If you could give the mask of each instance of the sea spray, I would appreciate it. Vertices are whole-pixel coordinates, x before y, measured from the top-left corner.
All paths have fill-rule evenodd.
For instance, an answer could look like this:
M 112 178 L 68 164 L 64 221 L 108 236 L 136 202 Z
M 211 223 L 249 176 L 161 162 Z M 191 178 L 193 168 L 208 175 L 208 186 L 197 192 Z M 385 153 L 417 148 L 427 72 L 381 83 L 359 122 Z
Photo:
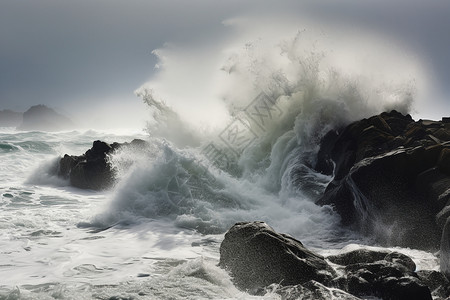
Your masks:
M 270 48 L 259 48 L 268 45 L 259 41 L 247 43 L 242 49 L 232 54 L 222 69 L 229 78 L 225 82 L 237 84 L 248 84 L 247 94 L 242 94 L 242 88 L 230 89 L 223 93 L 231 121 L 212 139 L 193 133 L 195 126 L 187 121 L 181 113 L 161 99 L 155 98 L 154 91 L 149 88 L 151 82 L 137 92 L 148 105 L 153 106 L 156 125 L 148 127 L 158 155 L 141 163 L 129 173 L 119 185 L 107 213 L 95 219 L 112 224 L 126 220 L 145 218 L 169 218 L 180 226 L 195 229 L 204 233 L 224 232 L 233 222 L 251 219 L 259 219 L 267 221 L 277 229 L 307 238 L 313 227 L 326 239 L 332 234 L 338 219 L 329 209 L 316 207 L 313 203 L 314 197 L 321 194 L 331 178 L 314 171 L 316 157 L 322 137 L 331 129 L 338 129 L 356 119 L 393 107 L 404 110 L 409 108 L 413 97 L 414 87 L 400 83 L 391 86 L 383 85 L 383 93 L 376 92 L 380 87 L 371 86 L 366 77 L 341 72 L 329 64 L 333 53 L 318 49 L 318 43 L 314 43 L 314 49 L 310 52 L 305 46 L 310 38 L 300 31 L 293 39 L 272 44 Z M 221 165 L 205 156 L 205 148 L 211 145 L 226 154 L 227 165 Z M 238 134 L 245 130 L 246 136 L 238 137 L 250 143 L 233 144 L 231 139 L 234 128 Z M 195 143 L 198 138 L 202 146 L 192 148 L 183 137 Z M 230 164 L 239 170 L 229 170 Z M 279 59 L 285 61 L 278 66 Z

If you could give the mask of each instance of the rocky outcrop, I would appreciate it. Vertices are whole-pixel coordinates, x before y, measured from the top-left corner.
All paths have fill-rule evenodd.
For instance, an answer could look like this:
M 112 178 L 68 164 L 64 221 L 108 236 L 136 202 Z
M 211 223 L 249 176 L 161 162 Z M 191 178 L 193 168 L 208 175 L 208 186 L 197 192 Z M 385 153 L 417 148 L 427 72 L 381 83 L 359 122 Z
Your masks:
M 434 299 L 449 299 L 450 295 L 450 282 L 448 278 L 442 273 L 434 270 L 419 270 L 416 274 L 423 283 L 428 286 L 432 293 Z
M 443 273 L 450 279 L 450 218 L 448 218 L 443 231 L 440 250 L 440 268 Z
M 403 254 L 396 252 L 375 251 L 364 249 L 360 249 L 338 255 L 326 257 L 330 261 L 343 266 L 343 275 L 335 280 L 341 288 L 354 295 L 362 297 L 371 296 L 379 297 L 383 299 L 432 299 L 431 295 L 431 291 L 415 272 L 416 266 L 413 260 L 409 257 Z
M 331 256 L 325 258 L 305 248 L 301 242 L 287 235 L 278 233 L 266 224 L 262 222 L 242 222 L 234 225 L 226 234 L 220 248 L 220 260 L 219 265 L 228 271 L 237 287 L 252 294 L 263 294 L 274 291 L 281 295 L 282 299 L 342 299 L 346 300 L 365 299 L 372 297 L 395 300 L 423 300 L 432 299 L 432 295 L 438 299 L 443 299 L 449 296 L 448 281 L 442 273 L 422 270 L 416 273 L 416 265 L 411 258 L 401 253 L 389 251 L 377 251 L 362 249 Z
M 136 139 L 129 143 L 116 143 L 110 144 L 100 141 L 95 141 L 91 149 L 87 150 L 85 154 L 78 156 L 66 155 L 58 161 L 57 175 L 62 178 L 69 180 L 71 185 L 77 188 L 99 190 L 106 189 L 112 186 L 115 180 L 115 171 L 109 162 L 108 156 L 120 148 L 127 147 L 140 148 L 145 147 L 146 142 L 142 140 Z
M 362 232 L 375 237 L 381 244 L 410 247 L 429 250 L 439 249 L 443 235 L 443 228 L 450 214 L 450 124 L 446 118 L 439 122 L 421 120 L 416 122 L 409 116 L 393 111 L 353 123 L 342 130 L 332 132 L 323 139 L 316 167 L 318 171 L 330 174 L 330 164 L 335 164 L 333 181 L 328 185 L 324 194 L 317 203 L 321 205 L 331 205 L 341 216 L 342 224 L 351 225 Z
M 332 299 L 347 300 L 361 300 L 359 298 L 339 289 L 327 287 L 315 281 L 309 281 L 304 284 L 293 286 L 289 286 L 278 288 L 277 292 L 283 300 L 296 300 L 300 299 L 305 300 L 328 300 Z
M 0 127 L 15 127 L 19 126 L 22 122 L 23 118 L 23 114 L 18 112 L 16 112 L 9 110 L 3 110 L 1 111 L 0 112 Z
M 75 127 L 74 123 L 68 118 L 58 113 L 52 109 L 44 105 L 37 105 L 32 107 L 23 113 L 23 120 L 20 126 L 17 127 L 18 130 L 22 130 L 31 131 L 35 130 L 40 131 L 56 131 L 69 130 Z
M 365 249 L 356 250 L 337 255 L 331 255 L 326 258 L 333 263 L 341 265 L 347 265 L 359 263 L 359 264 L 366 263 L 372 263 L 384 259 L 389 253 L 389 251 L 376 251 Z
M 412 299 L 423 300 L 432 299 L 431 291 L 415 274 L 407 269 L 403 265 L 384 261 L 378 261 L 378 262 L 362 264 L 352 264 L 345 267 L 345 281 L 348 292 L 354 295 L 362 297 L 369 296 L 375 296 L 383 299 L 414 300 Z
M 229 271 L 233 278 L 234 284 L 239 288 L 253 294 L 274 283 L 289 286 L 304 283 L 313 280 L 328 286 L 335 275 L 334 271 L 328 264 L 323 257 L 305 248 L 302 243 L 287 235 L 277 233 L 273 229 L 263 222 L 242 222 L 234 225 L 226 234 L 220 248 L 220 261 L 219 265 Z

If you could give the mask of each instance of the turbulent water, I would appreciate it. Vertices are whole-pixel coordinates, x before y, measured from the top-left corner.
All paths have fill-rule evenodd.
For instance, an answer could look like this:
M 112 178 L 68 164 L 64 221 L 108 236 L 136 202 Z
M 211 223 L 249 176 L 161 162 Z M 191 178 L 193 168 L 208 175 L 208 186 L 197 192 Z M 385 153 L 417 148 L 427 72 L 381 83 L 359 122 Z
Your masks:
M 307 246 L 325 254 L 351 249 L 371 242 L 339 226 L 339 217 L 328 207 L 318 207 L 314 203 L 332 178 L 315 172 L 314 166 L 320 140 L 331 128 L 338 128 L 354 120 L 392 108 L 405 112 L 410 108 L 415 88 L 408 82 L 378 84 L 371 78 L 341 70 L 329 64 L 336 60 L 324 52 L 305 49 L 299 32 L 294 38 L 273 44 L 269 49 L 262 42 L 250 43 L 232 52 L 221 69 L 226 78 L 217 77 L 227 90 L 221 94 L 224 101 L 219 122 L 205 112 L 197 127 L 177 109 L 176 103 L 164 103 L 157 95 L 159 90 L 164 96 L 165 83 L 160 77 L 137 91 L 154 112 L 147 131 L 125 132 L 76 131 L 55 133 L 19 132 L 9 128 L 0 128 L 0 252 L 0 299 L 248 299 L 254 297 L 236 289 L 227 273 L 218 267 L 219 247 L 225 231 L 236 222 L 259 220 L 266 222 L 278 231 L 291 234 Z M 128 142 L 135 138 L 147 139 L 149 146 L 139 149 L 123 149 L 110 156 L 110 162 L 117 172 L 117 182 L 111 190 L 100 192 L 76 189 L 63 180 L 51 175 L 51 167 L 60 156 L 66 153 L 78 155 L 90 148 L 94 139 L 109 142 Z M 438 269 L 434 254 L 406 249 L 396 249 L 413 257 L 419 268 Z M 259 298 L 278 299 L 277 294 L 269 293 Z M 212 125 L 204 126 L 209 119 Z
M 70 187 L 67 182 L 51 176 L 48 172 L 56 157 L 65 153 L 81 154 L 97 139 L 122 142 L 137 138 L 152 139 L 146 134 L 130 134 L 120 135 L 94 131 L 55 133 L 31 132 L 16 132 L 10 129 L 2 129 L 0 135 L 1 148 L 0 175 L 1 210 L 0 227 L 0 257 L 1 299 L 119 299 L 114 297 L 129 299 L 218 299 L 249 299 L 249 295 L 237 290 L 226 272 L 217 267 L 220 243 L 226 230 L 237 221 L 252 220 L 265 220 L 277 230 L 291 234 L 322 253 L 334 253 L 347 244 L 366 242 L 338 226 L 338 218 L 330 209 L 314 206 L 313 200 L 331 178 L 315 173 L 308 167 L 298 161 L 302 156 L 296 145 L 289 146 L 290 134 L 284 135 L 271 158 L 277 165 L 268 164 L 267 172 L 233 175 L 220 169 L 204 156 L 204 148 L 178 149 L 164 141 L 154 139 L 149 148 L 135 152 L 118 152 L 111 157 L 111 163 L 118 169 L 119 179 L 113 190 L 104 192 L 86 191 Z M 436 268 L 436 258 L 431 254 L 403 249 L 424 268 Z M 264 298 L 277 299 L 277 295 L 268 293 Z M 287 157 L 287 161 L 282 162 L 275 155 Z M 348 250 L 358 246 L 348 245 Z

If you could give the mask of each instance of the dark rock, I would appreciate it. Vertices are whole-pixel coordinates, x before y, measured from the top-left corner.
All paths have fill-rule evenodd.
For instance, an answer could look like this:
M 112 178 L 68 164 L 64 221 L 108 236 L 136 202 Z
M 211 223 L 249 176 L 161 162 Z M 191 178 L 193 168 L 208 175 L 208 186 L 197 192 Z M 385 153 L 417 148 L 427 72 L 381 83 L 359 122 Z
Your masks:
M 84 156 L 72 156 L 65 154 L 63 158 L 60 159 L 59 163 L 59 167 L 57 170 L 57 175 L 65 179 L 69 179 L 71 171 L 77 164 L 83 160 L 84 160 Z
M 398 252 L 392 252 L 388 254 L 387 254 L 384 260 L 390 262 L 404 266 L 405 268 L 411 272 L 414 272 L 416 269 L 416 265 L 412 259 L 408 256 Z
M 432 292 L 432 295 L 437 298 L 443 298 L 450 297 L 450 282 L 446 276 L 442 273 L 437 271 L 427 270 L 421 270 L 417 272 L 417 274 L 419 279 L 426 285 L 427 285 Z
M 0 112 L 0 127 L 15 127 L 19 126 L 22 122 L 23 118 L 23 114 L 18 112 L 16 112 L 9 110 L 3 110 L 1 111 Z
M 369 281 L 383 277 L 391 277 L 400 278 L 406 274 L 408 275 L 412 274 L 406 267 L 396 264 L 382 260 L 371 263 L 359 263 L 347 265 L 345 268 L 345 270 L 348 275 L 365 273 L 369 274 L 373 274 L 373 277 L 362 277 Z
M 375 237 L 378 242 L 386 245 L 403 246 L 428 250 L 439 248 L 443 226 L 436 225 L 436 216 L 447 204 L 450 198 L 450 144 L 444 141 L 450 134 L 450 127 L 441 122 L 422 120 L 415 122 L 409 115 L 405 116 L 394 111 L 350 124 L 336 137 L 324 141 L 319 152 L 323 156 L 318 156 L 318 162 L 324 159 L 323 152 L 335 162 L 334 179 L 327 187 L 322 197 L 316 202 L 320 205 L 330 205 L 340 214 L 343 225 L 350 225 L 364 233 Z
M 403 265 L 382 260 L 372 263 L 355 264 L 349 265 L 345 268 L 348 280 L 348 292 L 354 295 L 361 296 L 375 296 L 384 299 L 432 299 L 430 289 L 416 277 L 415 273 L 410 271 Z
M 92 148 L 87 150 L 85 154 L 78 156 L 71 156 L 66 154 L 59 162 L 59 166 L 57 175 L 61 177 L 69 180 L 71 185 L 79 188 L 86 189 L 100 190 L 109 188 L 114 184 L 115 178 L 115 171 L 110 164 L 108 160 L 108 156 L 118 149 L 125 147 L 139 147 L 143 148 L 146 144 L 146 142 L 142 140 L 136 139 L 129 143 L 114 143 L 111 145 L 101 141 L 94 141 Z
M 321 147 L 320 148 L 317 156 L 317 160 L 316 164 L 314 168 L 317 172 L 328 175 L 332 175 L 334 170 L 334 163 L 331 156 L 331 152 L 332 148 L 339 136 L 338 131 L 334 130 L 330 130 L 322 139 L 320 143 Z
M 399 300 L 432 300 L 432 296 L 430 291 L 428 287 L 423 284 L 420 280 L 415 277 L 408 276 L 399 278 L 386 277 L 381 280 L 379 284 L 379 289 L 376 294 L 384 299 Z
M 372 263 L 383 259 L 390 253 L 387 251 L 377 251 L 365 249 L 359 249 L 337 255 L 334 255 L 326 257 L 328 260 L 336 264 L 347 266 L 347 265 L 361 263 Z
M 430 199 L 431 204 L 434 206 L 436 211 L 439 211 L 447 205 L 447 202 L 450 196 L 449 192 L 450 186 L 450 177 L 441 172 L 438 168 L 431 168 L 423 172 L 418 175 L 415 184 L 415 190 L 423 194 L 426 198 Z
M 448 175 L 450 175 L 450 149 L 448 148 L 446 148 L 441 151 L 438 162 L 438 165 L 437 165 L 440 171 Z
M 440 248 L 440 268 L 442 273 L 444 273 L 450 280 L 450 217 L 449 219 L 448 217 L 443 230 Z
M 358 300 L 361 298 L 358 298 L 341 290 L 337 289 L 329 288 L 315 281 L 309 281 L 304 284 L 300 285 L 283 287 L 276 290 L 277 294 L 281 295 L 283 300 L 295 300 L 299 299 L 306 300 L 327 300 L 331 299 L 350 300 Z
M 349 125 L 340 133 L 334 145 L 325 144 L 320 147 L 321 151 L 329 151 L 332 159 L 336 164 L 335 172 L 335 180 L 340 180 L 346 175 L 354 164 L 367 157 L 382 154 L 394 149 L 397 147 L 400 139 L 399 135 L 406 130 L 407 126 L 414 122 L 410 115 L 403 116 L 402 114 L 392 110 L 390 113 L 386 113 L 356 122 Z M 329 139 L 325 141 L 329 144 Z
M 417 148 L 409 152 L 402 149 L 378 156 L 367 158 L 355 164 L 344 180 L 330 184 L 327 188 L 324 195 L 318 203 L 322 205 L 332 205 L 341 216 L 343 224 L 349 225 L 353 223 L 365 233 L 372 235 L 382 244 L 412 247 L 423 249 L 437 248 L 440 240 L 440 232 L 435 222 L 435 215 L 437 211 L 437 207 L 419 193 L 413 191 L 416 173 L 428 168 L 427 153 L 426 148 Z M 417 163 L 417 157 L 422 158 Z
M 373 298 L 400 300 L 413 299 L 427 300 L 432 299 L 431 288 L 435 297 L 446 297 L 449 290 L 447 278 L 441 273 L 434 271 L 422 271 L 415 273 L 416 266 L 412 259 L 406 255 L 397 252 L 377 251 L 361 249 L 327 257 L 329 261 L 341 266 L 335 266 L 340 275 L 333 270 L 320 255 L 314 253 L 307 249 L 298 241 L 287 235 L 276 233 L 273 229 L 263 222 L 242 222 L 234 225 L 226 234 L 220 248 L 220 260 L 219 265 L 228 271 L 237 287 L 251 294 L 262 295 L 275 292 L 280 295 L 282 299 L 345 299 L 349 300 Z
M 450 133 L 447 129 L 443 128 L 439 128 L 441 129 L 436 130 L 433 134 L 435 137 L 442 141 L 449 141 L 450 139 Z
M 284 286 L 301 284 L 313 280 L 328 285 L 335 275 L 334 271 L 321 256 L 305 248 L 302 243 L 287 235 L 276 233 L 273 229 L 263 222 L 242 222 L 234 225 L 226 234 L 220 248 L 220 261 L 219 265 L 229 271 L 236 286 L 241 289 L 253 293 L 274 283 Z
M 25 130 L 54 131 L 69 130 L 75 127 L 74 123 L 68 118 L 58 113 L 52 109 L 44 105 L 36 105 L 27 110 L 23 115 L 23 119 L 22 124 L 17 128 L 20 130 Z
M 114 178 L 114 173 L 110 165 L 107 160 L 107 156 L 113 148 L 107 143 L 99 141 L 95 141 L 92 148 L 88 150 L 85 154 L 79 157 L 65 155 L 60 162 L 60 170 L 59 174 L 65 177 L 69 177 L 71 185 L 79 188 L 99 190 L 107 188 L 112 185 Z
M 439 227 L 442 228 L 443 231 L 445 224 L 450 217 L 450 205 L 447 205 L 449 206 L 445 206 L 437 215 L 436 218 L 436 222 Z
M 407 130 L 404 134 L 405 138 L 411 138 L 409 139 L 419 140 L 425 138 L 427 134 L 426 130 L 423 127 L 416 123 L 413 123 L 408 126 Z
M 443 126 L 442 122 L 438 121 L 430 120 L 423 120 L 421 119 L 417 122 L 419 123 L 423 126 L 428 129 L 431 128 L 439 128 L 443 127 Z

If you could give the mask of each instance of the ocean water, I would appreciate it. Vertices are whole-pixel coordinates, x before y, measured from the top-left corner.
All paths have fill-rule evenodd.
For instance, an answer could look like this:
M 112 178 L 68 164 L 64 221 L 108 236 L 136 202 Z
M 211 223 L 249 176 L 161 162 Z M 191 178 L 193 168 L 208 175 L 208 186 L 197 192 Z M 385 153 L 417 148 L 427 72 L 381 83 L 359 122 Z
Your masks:
M 63 299 L 107 299 L 114 296 L 169 299 L 198 298 L 246 298 L 250 296 L 235 289 L 228 275 L 216 266 L 219 256 L 219 245 L 227 228 L 239 220 L 264 220 L 281 229 L 304 235 L 315 245 L 341 243 L 332 236 L 324 236 L 323 240 L 314 238 L 314 232 L 332 231 L 333 222 L 321 224 L 320 218 L 336 219 L 330 210 L 318 208 L 311 203 L 297 203 L 291 196 L 281 199 L 274 194 L 266 191 L 253 182 L 239 180 L 200 159 L 202 153 L 198 149 L 179 150 L 162 141 L 153 141 L 148 148 L 141 151 L 118 152 L 111 157 L 111 163 L 118 168 L 119 179 L 113 190 L 100 192 L 81 190 L 69 186 L 67 182 L 51 175 L 49 170 L 55 159 L 65 153 L 80 154 L 90 148 L 93 140 L 126 142 L 136 138 L 150 139 L 147 134 L 138 132 L 121 135 L 96 131 L 51 133 L 39 132 L 19 132 L 3 127 L 0 134 L 1 148 L 0 184 L 1 202 L 0 241 L 1 245 L 0 270 L 2 297 L 6 299 L 22 298 Z M 298 219 L 297 225 L 292 225 L 294 219 Z M 294 207 L 298 213 L 289 212 Z
M 313 202 L 331 178 L 314 172 L 303 163 L 305 159 L 295 146 L 289 147 L 289 140 L 296 137 L 282 135 L 279 139 L 283 146 L 273 145 L 272 156 L 281 155 L 287 159 L 283 163 L 274 156 L 263 174 L 257 170 L 236 175 L 205 157 L 205 147 L 179 149 L 165 141 L 152 138 L 145 132 L 130 132 L 119 134 L 93 131 L 49 133 L 41 132 L 18 132 L 4 127 L 0 131 L 0 183 L 1 206 L 0 215 L 0 299 L 248 299 L 252 298 L 279 299 L 273 292 L 261 297 L 251 296 L 235 288 L 229 275 L 218 267 L 219 247 L 225 231 L 237 221 L 264 220 L 278 231 L 291 234 L 321 254 L 332 254 L 368 245 L 370 241 L 340 227 L 338 218 L 330 208 L 317 207 Z M 74 188 L 49 173 L 50 166 L 64 153 L 81 154 L 96 140 L 125 142 L 139 137 L 150 142 L 148 147 L 117 152 L 110 157 L 110 163 L 118 169 L 117 184 L 109 191 L 93 191 Z M 396 249 L 414 257 L 420 268 L 437 269 L 437 259 L 433 254 L 409 249 Z M 295 154 L 285 153 L 288 148 Z
M 314 204 L 332 178 L 314 171 L 319 142 L 330 129 L 340 128 L 352 121 L 394 108 L 406 113 L 411 109 L 415 87 L 408 78 L 396 73 L 386 83 L 358 70 L 357 66 L 341 69 L 343 51 L 324 51 L 306 46 L 301 32 L 282 41 L 258 40 L 231 51 L 219 70 L 221 75 L 211 76 L 221 84 L 204 84 L 204 86 L 221 86 L 213 93 L 220 96 L 222 105 L 214 106 L 220 113 L 205 111 L 198 113 L 182 109 L 188 103 L 198 111 L 204 103 L 191 99 L 197 99 L 189 88 L 182 90 L 187 99 L 184 103 L 170 100 L 180 96 L 171 94 L 177 83 L 170 80 L 173 70 L 182 72 L 183 64 L 170 69 L 173 52 L 158 51 L 166 64 L 161 76 L 140 88 L 137 93 L 152 110 L 147 129 L 99 131 L 94 130 L 50 133 L 44 132 L 22 132 L 9 128 L 0 128 L 0 299 L 280 299 L 274 292 L 257 298 L 235 288 L 229 275 L 217 266 L 220 244 L 227 229 L 239 221 L 265 221 L 277 231 L 290 234 L 318 252 L 327 255 L 362 247 L 376 247 L 371 240 L 339 226 L 339 216 L 329 207 L 319 207 Z M 95 140 L 110 142 L 129 142 L 135 138 L 145 139 L 149 145 L 141 148 L 119 150 L 108 158 L 117 173 L 117 183 L 108 191 L 79 190 L 51 174 L 51 167 L 63 154 L 80 155 L 90 148 Z M 412 257 L 420 269 L 439 269 L 438 260 L 434 254 L 410 249 L 395 249 Z M 409 76 L 411 68 L 403 68 Z M 367 64 L 359 69 L 367 71 Z

